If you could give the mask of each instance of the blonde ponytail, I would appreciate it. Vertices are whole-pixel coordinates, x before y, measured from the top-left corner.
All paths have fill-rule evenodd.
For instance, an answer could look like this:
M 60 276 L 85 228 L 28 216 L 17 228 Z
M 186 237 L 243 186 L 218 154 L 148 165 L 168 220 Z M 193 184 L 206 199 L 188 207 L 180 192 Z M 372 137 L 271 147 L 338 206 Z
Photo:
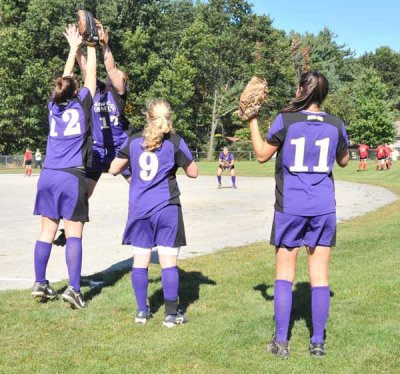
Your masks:
M 156 99 L 149 101 L 146 107 L 146 115 L 147 123 L 145 127 L 143 132 L 143 136 L 144 140 L 142 144 L 143 148 L 147 151 L 153 151 L 161 146 L 165 135 L 169 133 L 174 131 L 172 127 L 172 111 L 169 103 L 162 99 Z

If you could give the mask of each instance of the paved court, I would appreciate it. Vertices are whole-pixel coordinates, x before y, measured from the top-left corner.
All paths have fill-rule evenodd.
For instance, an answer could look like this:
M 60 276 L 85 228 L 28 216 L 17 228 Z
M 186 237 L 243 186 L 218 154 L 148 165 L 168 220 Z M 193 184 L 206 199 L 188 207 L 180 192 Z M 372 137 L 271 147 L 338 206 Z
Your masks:
M 217 190 L 216 177 L 202 176 L 195 180 L 178 175 L 178 181 L 182 194 L 181 198 L 185 222 L 188 245 L 181 250 L 181 258 L 208 253 L 219 249 L 268 239 L 272 222 L 274 197 L 274 182 L 272 178 L 238 177 L 238 190 L 229 189 L 229 177 L 222 178 L 227 187 Z M 32 214 L 38 176 L 26 177 L 19 175 L 0 175 L 0 290 L 11 288 L 30 288 L 34 280 L 33 271 L 33 248 L 40 224 L 40 218 Z M 128 193 L 128 185 L 122 177 L 103 175 L 90 202 L 90 221 L 85 228 L 83 246 L 83 274 L 88 275 L 104 270 L 131 257 L 130 247 L 120 245 L 127 215 Z M 383 188 L 338 181 L 336 185 L 338 216 L 338 220 L 346 220 L 394 201 L 398 197 Z M 47 278 L 54 281 L 68 278 L 63 248 L 54 246 L 48 267 Z

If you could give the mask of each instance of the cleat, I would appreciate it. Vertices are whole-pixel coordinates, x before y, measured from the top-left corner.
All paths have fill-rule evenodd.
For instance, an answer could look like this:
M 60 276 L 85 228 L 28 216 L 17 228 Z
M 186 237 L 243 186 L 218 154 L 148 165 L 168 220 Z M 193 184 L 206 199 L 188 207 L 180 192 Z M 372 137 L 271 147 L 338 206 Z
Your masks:
M 218 189 L 221 189 L 222 188 L 222 184 L 218 184 Z
M 60 233 L 58 237 L 53 241 L 53 244 L 59 246 L 65 246 L 66 244 L 66 240 L 65 231 L 64 229 L 60 229 Z
M 237 186 L 235 185 L 232 186 L 233 189 L 237 189 Z
M 52 300 L 59 297 L 56 291 L 50 286 L 48 281 L 46 281 L 46 283 L 35 282 L 32 291 L 32 295 L 34 298 L 39 297 L 46 299 Z
M 326 352 L 325 343 L 314 343 L 310 342 L 310 344 L 309 348 L 311 356 L 317 358 L 322 357 L 326 355 Z
M 135 318 L 135 323 L 141 324 L 145 324 L 151 318 L 152 318 L 151 312 L 149 307 L 146 308 L 148 308 L 147 311 L 138 311 Z
M 285 342 L 280 342 L 276 341 L 276 335 L 274 335 L 271 342 L 267 343 L 266 347 L 266 351 L 284 359 L 288 359 L 289 357 L 289 345 L 287 341 Z
M 77 309 L 81 309 L 86 307 L 87 305 L 81 293 L 74 290 L 73 286 L 68 286 L 67 288 L 62 295 L 62 299 L 67 302 L 71 304 L 71 306 Z
M 190 321 L 189 320 L 182 312 L 183 311 L 178 310 L 177 313 L 178 314 L 170 314 L 166 315 L 163 322 L 163 326 L 170 328 L 174 327 L 177 325 L 185 324 Z

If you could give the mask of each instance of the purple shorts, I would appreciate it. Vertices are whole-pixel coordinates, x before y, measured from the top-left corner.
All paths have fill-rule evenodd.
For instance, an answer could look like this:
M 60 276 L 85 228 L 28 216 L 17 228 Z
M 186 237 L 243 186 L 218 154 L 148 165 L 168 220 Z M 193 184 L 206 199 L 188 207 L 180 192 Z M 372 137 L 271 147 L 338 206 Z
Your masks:
M 156 246 L 171 247 L 175 248 L 178 247 L 185 246 L 186 242 L 184 226 L 181 208 L 179 205 L 168 205 L 147 218 L 141 219 L 128 220 L 126 226 L 122 243 L 142 248 L 152 248 Z
M 111 163 L 118 153 L 121 147 L 107 146 L 109 147 L 103 147 L 93 144 L 92 157 L 92 166 L 86 168 L 87 178 L 97 181 L 100 179 L 102 173 L 108 171 Z M 126 168 L 122 173 L 125 178 L 129 178 L 132 174 L 130 168 Z
M 270 243 L 271 244 L 277 247 L 282 247 L 291 248 L 305 246 L 311 247 L 322 246 L 330 247 L 335 245 L 336 237 L 336 213 L 331 213 L 323 215 L 313 216 L 300 216 L 292 215 L 275 211 Z
M 44 168 L 41 173 L 38 181 L 36 198 L 34 210 L 34 215 L 39 215 L 54 219 L 58 219 L 65 218 L 72 221 L 85 222 L 89 222 L 88 211 L 88 191 L 85 173 L 84 169 L 69 168 L 71 169 L 48 169 Z

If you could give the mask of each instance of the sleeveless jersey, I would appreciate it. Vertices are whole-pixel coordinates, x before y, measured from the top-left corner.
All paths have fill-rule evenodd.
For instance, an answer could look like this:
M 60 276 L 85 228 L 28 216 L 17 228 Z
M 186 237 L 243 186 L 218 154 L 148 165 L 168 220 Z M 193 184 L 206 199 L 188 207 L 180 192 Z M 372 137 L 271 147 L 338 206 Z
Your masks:
M 267 142 L 279 147 L 276 159 L 276 168 L 275 172 L 276 186 L 275 194 L 276 196 L 275 209 L 280 212 L 294 215 L 309 216 L 321 215 L 336 212 L 333 174 L 332 170 L 337 155 L 342 153 L 348 149 L 348 138 L 343 121 L 339 118 L 323 112 L 317 113 L 302 111 L 300 112 L 279 114 L 273 123 L 267 135 Z
M 102 88 L 104 88 L 104 84 L 98 82 L 98 87 L 95 95 L 93 99 L 93 105 L 91 113 L 93 124 L 93 137 L 94 145 L 107 148 L 110 147 L 120 147 L 125 142 L 128 137 L 127 131 L 128 129 L 128 123 L 123 114 L 126 101 L 126 94 L 120 95 L 112 88 L 106 92 L 102 92 Z
M 148 217 L 155 213 L 167 205 L 180 205 L 179 197 L 180 193 L 176 179 L 176 172 L 178 168 L 187 166 L 193 159 L 193 158 L 185 142 L 181 137 L 175 134 L 170 134 L 166 135 L 160 148 L 152 152 L 148 152 L 143 149 L 141 145 L 144 140 L 141 132 L 131 136 L 125 145 L 121 149 L 117 157 L 121 158 L 128 159 L 132 172 L 129 196 L 129 211 L 128 220 L 144 218 Z
M 90 110 L 92 103 L 92 98 L 90 92 L 87 87 L 83 87 L 80 91 L 77 97 L 60 104 L 57 104 L 52 101 L 48 104 L 49 114 L 48 118 L 49 122 L 49 133 L 47 143 L 44 167 L 51 169 L 58 169 L 82 166 L 89 164 L 91 160 L 91 151 L 92 143 L 90 121 Z

